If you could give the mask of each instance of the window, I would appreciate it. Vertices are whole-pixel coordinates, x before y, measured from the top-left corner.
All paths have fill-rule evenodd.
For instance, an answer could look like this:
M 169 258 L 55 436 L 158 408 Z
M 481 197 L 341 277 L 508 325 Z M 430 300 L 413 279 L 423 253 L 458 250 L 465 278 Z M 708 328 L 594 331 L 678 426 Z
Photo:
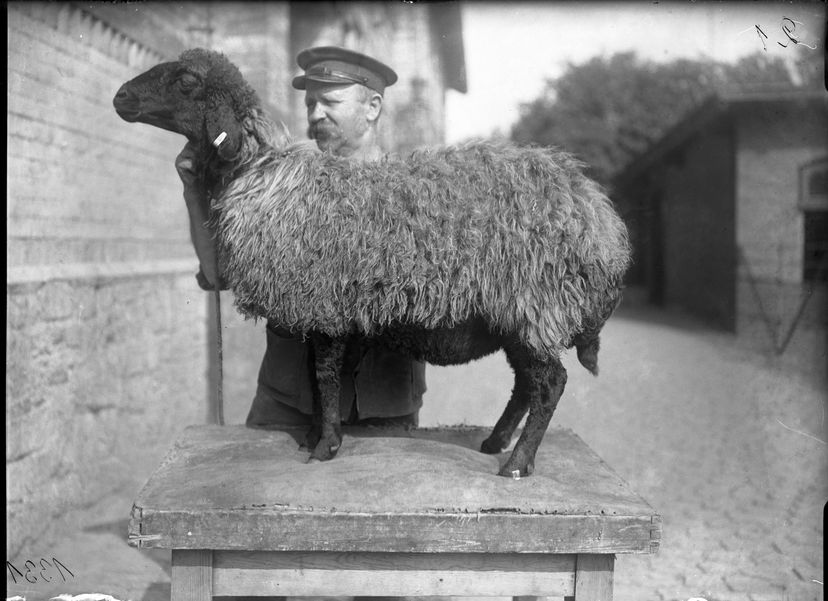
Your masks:
M 823 197 L 828 196 L 828 169 L 814 169 L 809 172 L 806 182 L 806 193 L 810 198 Z
M 808 281 L 828 281 L 828 157 L 804 165 L 800 170 L 800 199 L 799 204 L 803 211 L 804 221 L 804 235 L 803 280 Z
M 806 211 L 804 215 L 805 231 L 803 273 L 803 280 L 828 282 L 828 210 L 824 211 Z

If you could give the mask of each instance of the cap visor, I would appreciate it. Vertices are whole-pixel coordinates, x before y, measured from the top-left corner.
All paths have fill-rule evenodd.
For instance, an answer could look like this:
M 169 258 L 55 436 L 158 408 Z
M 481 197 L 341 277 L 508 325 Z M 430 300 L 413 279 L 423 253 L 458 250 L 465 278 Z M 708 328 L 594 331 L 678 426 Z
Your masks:
M 323 83 L 342 85 L 354 85 L 356 82 L 346 79 L 330 75 L 303 75 L 293 78 L 292 85 L 295 89 L 306 90 L 306 84 L 307 80 Z

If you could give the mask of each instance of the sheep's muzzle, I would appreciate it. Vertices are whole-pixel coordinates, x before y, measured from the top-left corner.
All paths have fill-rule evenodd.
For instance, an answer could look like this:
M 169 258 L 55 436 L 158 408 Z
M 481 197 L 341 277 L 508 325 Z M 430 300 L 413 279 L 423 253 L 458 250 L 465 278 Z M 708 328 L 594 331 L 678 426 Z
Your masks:
M 118 115 L 127 122 L 141 122 L 173 132 L 180 133 L 176 125 L 171 112 L 167 106 L 159 105 L 153 106 L 132 92 L 128 82 L 120 88 L 113 100 L 113 105 Z
M 140 122 L 174 132 L 184 134 L 181 124 L 177 123 L 174 113 L 176 104 L 168 97 L 163 88 L 163 83 L 169 80 L 170 75 L 173 71 L 175 63 L 163 63 L 123 84 L 113 98 L 113 105 L 118 115 L 127 122 Z

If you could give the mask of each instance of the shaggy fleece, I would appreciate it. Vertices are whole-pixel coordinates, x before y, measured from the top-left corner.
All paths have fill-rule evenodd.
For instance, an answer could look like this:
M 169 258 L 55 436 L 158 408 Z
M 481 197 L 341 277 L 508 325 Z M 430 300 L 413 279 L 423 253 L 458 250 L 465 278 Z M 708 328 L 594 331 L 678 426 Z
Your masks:
M 334 336 L 357 332 L 372 336 L 391 323 L 413 324 L 426 328 L 452 326 L 482 315 L 495 331 L 514 334 L 539 355 L 556 355 L 571 344 L 575 335 L 603 323 L 618 301 L 621 279 L 631 258 L 625 226 L 598 186 L 582 174 L 581 165 L 568 154 L 547 149 L 520 147 L 504 142 L 481 141 L 446 148 L 417 150 L 408 157 L 390 156 L 378 162 L 358 162 L 300 148 L 266 150 L 232 179 L 215 204 L 224 275 L 235 295 L 237 308 L 248 317 L 262 317 L 296 332 L 318 331 Z

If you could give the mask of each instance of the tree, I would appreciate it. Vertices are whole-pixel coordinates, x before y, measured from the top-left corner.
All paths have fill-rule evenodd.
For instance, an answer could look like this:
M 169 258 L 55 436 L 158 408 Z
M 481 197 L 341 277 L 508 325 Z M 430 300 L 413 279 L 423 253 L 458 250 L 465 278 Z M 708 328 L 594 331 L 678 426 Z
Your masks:
M 586 163 L 591 176 L 606 185 L 614 174 L 714 91 L 723 87 L 754 85 L 758 83 L 794 85 L 794 79 L 813 85 L 813 60 L 790 66 L 780 59 L 761 53 L 747 56 L 734 64 L 683 59 L 662 63 L 641 60 L 632 51 L 605 57 L 597 57 L 577 66 L 571 63 L 560 77 L 548 80 L 540 97 L 521 106 L 521 116 L 510 132 L 512 139 L 519 143 L 561 147 L 575 154 Z

